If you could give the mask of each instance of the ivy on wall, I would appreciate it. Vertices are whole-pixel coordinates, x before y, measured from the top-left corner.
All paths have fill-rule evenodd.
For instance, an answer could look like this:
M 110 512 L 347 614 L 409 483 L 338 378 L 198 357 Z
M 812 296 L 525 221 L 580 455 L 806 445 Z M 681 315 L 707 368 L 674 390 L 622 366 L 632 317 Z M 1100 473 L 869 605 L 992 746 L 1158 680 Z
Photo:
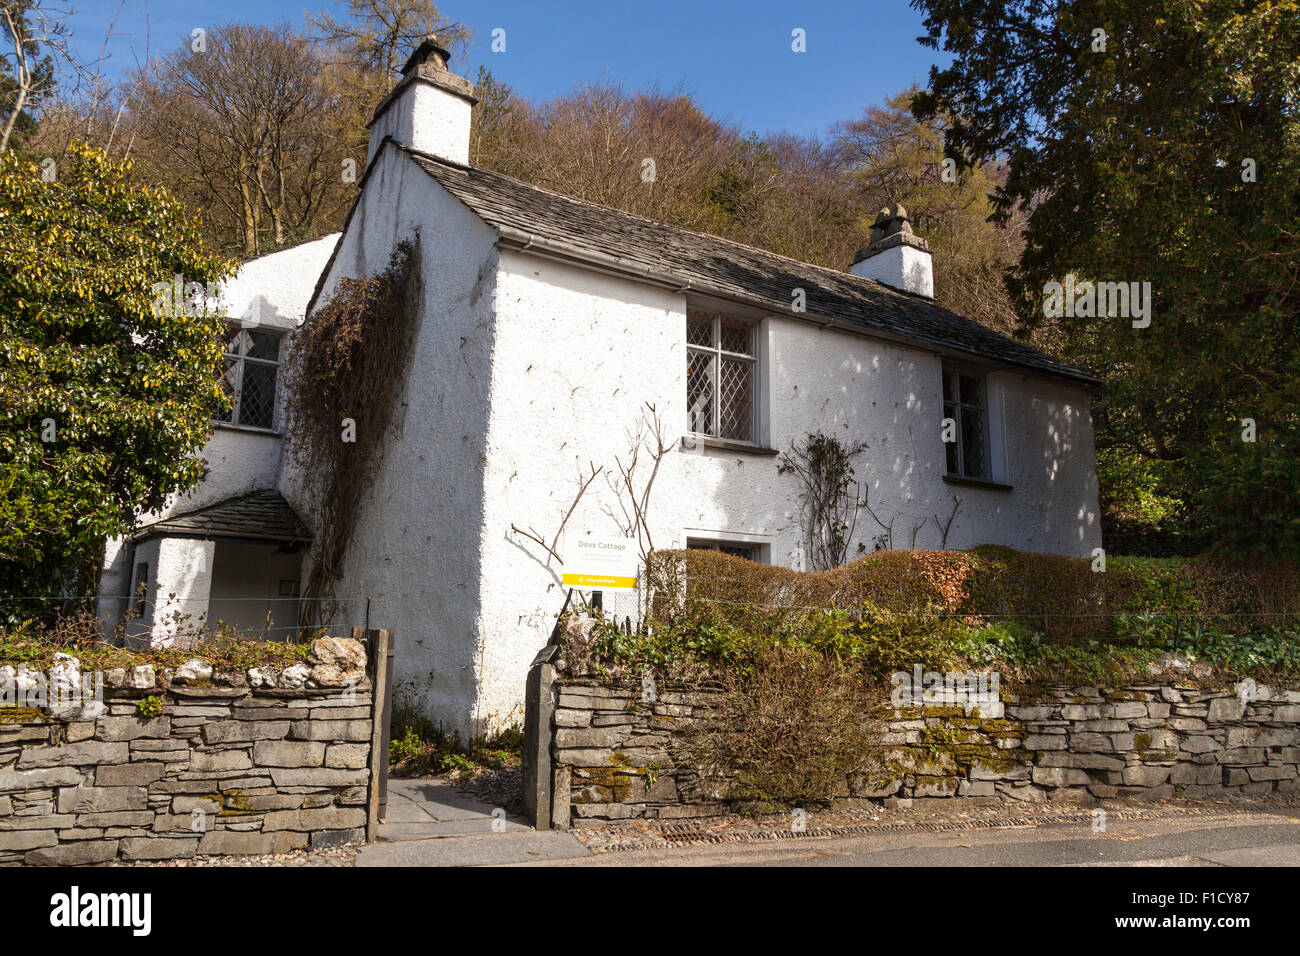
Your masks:
M 338 607 L 336 588 L 341 577 L 363 497 L 375 478 L 409 365 L 418 322 L 422 288 L 417 237 L 397 244 L 384 271 L 376 276 L 342 279 L 330 300 L 315 310 L 295 335 L 288 362 L 289 453 L 301 474 L 305 493 L 313 503 L 317 521 L 308 576 L 302 591 L 300 625 L 306 628 L 330 625 Z

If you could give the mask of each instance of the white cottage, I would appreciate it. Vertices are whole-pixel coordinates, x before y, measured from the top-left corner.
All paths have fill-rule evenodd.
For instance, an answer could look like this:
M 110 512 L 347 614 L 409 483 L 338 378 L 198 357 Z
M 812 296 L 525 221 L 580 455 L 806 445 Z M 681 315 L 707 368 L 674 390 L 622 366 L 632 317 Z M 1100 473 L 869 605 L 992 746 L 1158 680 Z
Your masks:
M 930 253 L 898 207 L 884 214 L 848 272 L 838 272 L 572 199 L 467 164 L 473 86 L 447 71 L 447 52 L 426 40 L 404 66 L 403 79 L 376 110 L 362 189 L 342 234 L 247 264 L 232 287 L 232 298 L 270 312 L 254 329 L 231 330 L 238 408 L 205 450 L 212 474 L 196 494 L 111 546 L 104 595 L 132 594 L 143 581 L 154 601 L 131 626 L 155 640 L 166 639 L 163 606 L 246 622 L 288 611 L 314 520 L 280 448 L 266 370 L 281 347 L 274 334 L 295 324 L 345 278 L 383 271 L 397 244 L 418 234 L 425 297 L 402 408 L 361 514 L 338 593 L 348 599 L 344 617 L 397 630 L 397 680 L 429 714 L 465 735 L 520 720 L 525 674 L 564 600 L 559 564 L 545 546 L 564 523 L 559 554 L 577 537 L 627 534 L 631 509 L 619 472 L 652 405 L 667 439 L 643 528 L 657 547 L 721 547 L 758 561 L 798 567 L 803 559 L 798 482 L 778 469 L 778 454 L 815 431 L 866 445 L 856 464 L 873 512 L 895 524 L 891 543 L 873 521 L 859 520 L 851 548 L 942 546 L 941 518 L 950 549 L 995 542 L 1033 551 L 1085 555 L 1100 545 L 1091 406 L 1099 381 L 934 304 Z M 635 485 L 642 489 L 651 465 L 643 445 Z M 593 466 L 603 470 L 577 497 Z

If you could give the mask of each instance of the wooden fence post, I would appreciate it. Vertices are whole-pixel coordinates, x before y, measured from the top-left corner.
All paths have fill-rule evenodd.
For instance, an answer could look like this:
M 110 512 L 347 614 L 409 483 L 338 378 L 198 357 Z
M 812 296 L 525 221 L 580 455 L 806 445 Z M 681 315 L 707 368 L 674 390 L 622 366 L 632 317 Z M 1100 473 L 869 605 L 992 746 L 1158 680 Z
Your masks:
M 376 839 L 378 822 L 384 819 L 387 802 L 387 773 L 391 736 L 393 661 L 395 643 L 393 631 L 384 629 L 364 632 L 373 670 L 372 677 L 372 723 L 369 790 L 367 802 L 367 841 L 372 842 Z M 362 629 L 354 627 L 354 637 Z
M 523 766 L 523 799 L 525 815 L 539 831 L 551 828 L 553 794 L 552 789 L 551 747 L 553 734 L 555 669 L 552 661 L 559 651 L 558 644 L 548 644 L 536 656 L 528 672 L 526 683 Z

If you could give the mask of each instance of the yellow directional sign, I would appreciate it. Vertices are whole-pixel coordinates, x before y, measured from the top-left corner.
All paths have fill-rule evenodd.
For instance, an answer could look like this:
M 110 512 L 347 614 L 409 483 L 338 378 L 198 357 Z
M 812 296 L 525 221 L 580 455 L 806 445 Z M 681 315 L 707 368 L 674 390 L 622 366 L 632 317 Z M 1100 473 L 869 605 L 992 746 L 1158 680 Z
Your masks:
M 614 576 L 605 576 L 565 573 L 562 577 L 562 585 L 581 588 L 610 589 L 636 589 L 636 577 Z

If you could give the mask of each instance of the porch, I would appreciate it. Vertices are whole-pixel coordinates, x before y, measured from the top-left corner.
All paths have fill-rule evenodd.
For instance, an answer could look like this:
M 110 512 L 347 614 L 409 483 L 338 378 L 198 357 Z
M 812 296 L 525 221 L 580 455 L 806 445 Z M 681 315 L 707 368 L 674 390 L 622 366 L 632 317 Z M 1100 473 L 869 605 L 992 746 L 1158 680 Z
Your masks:
M 300 578 L 303 552 L 311 539 L 310 532 L 278 491 L 266 490 L 241 495 L 183 514 L 174 515 L 141 528 L 131 539 L 129 596 L 124 611 L 124 630 L 128 646 L 184 646 L 201 633 L 234 633 L 242 637 L 286 640 L 294 634 L 298 619 Z

